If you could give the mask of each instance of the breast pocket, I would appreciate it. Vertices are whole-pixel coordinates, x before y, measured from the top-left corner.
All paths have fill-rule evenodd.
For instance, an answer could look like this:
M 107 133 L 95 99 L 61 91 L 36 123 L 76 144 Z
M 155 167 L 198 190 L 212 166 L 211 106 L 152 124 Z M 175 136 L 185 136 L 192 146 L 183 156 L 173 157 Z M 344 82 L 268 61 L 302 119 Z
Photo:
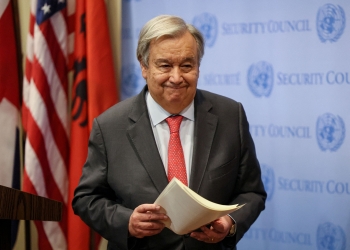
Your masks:
M 220 204 L 228 204 L 232 198 L 234 192 L 234 188 L 236 183 L 238 168 L 238 161 L 236 157 L 228 162 L 212 170 L 207 173 L 208 179 L 208 185 L 203 185 L 202 194 L 207 198 L 213 202 Z
M 236 161 L 237 161 L 236 157 L 231 160 L 223 165 L 208 172 L 209 180 L 212 181 L 217 181 L 218 179 L 227 178 L 233 178 L 235 172 L 237 171 L 238 167 Z

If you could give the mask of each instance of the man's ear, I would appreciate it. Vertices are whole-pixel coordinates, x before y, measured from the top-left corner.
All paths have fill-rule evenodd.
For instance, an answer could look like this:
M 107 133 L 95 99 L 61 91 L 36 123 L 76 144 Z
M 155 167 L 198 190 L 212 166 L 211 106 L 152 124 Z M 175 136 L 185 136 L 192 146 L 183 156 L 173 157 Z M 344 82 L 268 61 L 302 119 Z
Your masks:
M 142 75 L 144 79 L 147 79 L 148 69 L 148 67 L 143 64 L 141 60 L 139 61 Z

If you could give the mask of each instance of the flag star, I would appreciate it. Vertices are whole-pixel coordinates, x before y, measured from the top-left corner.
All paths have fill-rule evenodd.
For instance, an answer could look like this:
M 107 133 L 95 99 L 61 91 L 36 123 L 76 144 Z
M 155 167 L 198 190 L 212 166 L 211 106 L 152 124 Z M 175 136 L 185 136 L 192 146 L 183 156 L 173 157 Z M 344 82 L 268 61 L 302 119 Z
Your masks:
M 65 0 L 58 0 L 58 3 L 65 3 Z
M 42 6 L 41 10 L 43 10 L 44 14 L 46 14 L 50 12 L 50 8 L 51 6 L 46 3 L 44 3 L 46 4 Z

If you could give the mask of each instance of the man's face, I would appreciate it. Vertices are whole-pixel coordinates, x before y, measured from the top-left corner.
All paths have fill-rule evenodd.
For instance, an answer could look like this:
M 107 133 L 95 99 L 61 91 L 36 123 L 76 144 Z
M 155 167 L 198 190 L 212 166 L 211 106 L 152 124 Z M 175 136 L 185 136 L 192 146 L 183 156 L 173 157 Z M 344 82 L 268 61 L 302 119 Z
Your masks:
M 141 64 L 142 75 L 146 80 L 150 94 L 157 103 L 170 113 L 175 114 L 180 113 L 183 109 L 189 105 L 194 98 L 196 91 L 199 74 L 199 66 L 196 41 L 190 33 L 188 31 L 180 37 L 175 38 L 167 37 L 163 37 L 155 41 L 152 41 L 150 45 L 149 66 L 147 67 Z

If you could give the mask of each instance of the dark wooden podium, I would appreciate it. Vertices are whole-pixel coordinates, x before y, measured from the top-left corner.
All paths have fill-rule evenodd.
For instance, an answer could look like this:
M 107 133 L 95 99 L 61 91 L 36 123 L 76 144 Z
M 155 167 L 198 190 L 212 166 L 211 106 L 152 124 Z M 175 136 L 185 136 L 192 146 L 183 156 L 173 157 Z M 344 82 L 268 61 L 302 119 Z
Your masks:
M 62 203 L 57 201 L 42 197 L 38 196 L 0 185 L 0 250 L 11 250 L 11 220 L 29 220 L 52 221 L 60 221 L 62 216 Z

